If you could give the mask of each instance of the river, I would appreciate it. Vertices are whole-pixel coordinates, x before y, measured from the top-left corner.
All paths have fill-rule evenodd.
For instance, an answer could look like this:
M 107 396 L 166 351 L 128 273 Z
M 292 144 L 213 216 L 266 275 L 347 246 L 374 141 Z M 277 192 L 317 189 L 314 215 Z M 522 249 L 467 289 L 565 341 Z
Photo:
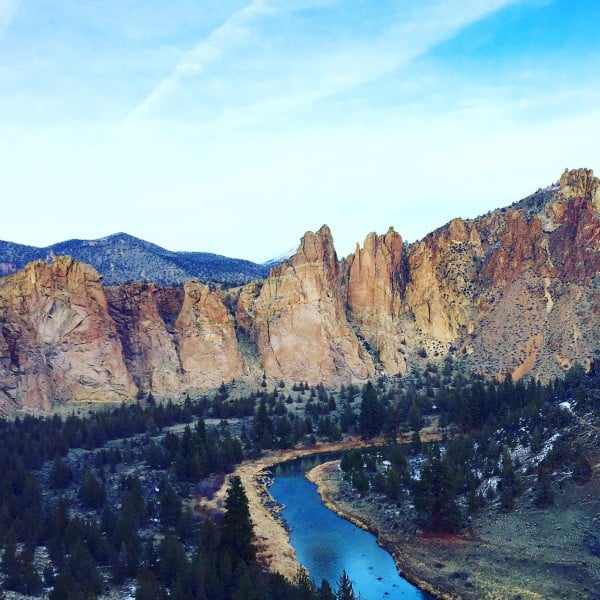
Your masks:
M 401 577 L 390 554 L 377 545 L 375 536 L 363 530 L 324 507 L 318 494 L 316 486 L 305 478 L 304 473 L 320 463 L 336 458 L 330 454 L 307 457 L 280 464 L 273 468 L 274 482 L 270 489 L 273 498 L 286 506 L 282 514 L 291 529 L 290 540 L 300 563 L 306 567 L 313 581 L 319 585 L 323 579 L 328 580 L 334 589 L 344 568 L 352 581 L 355 590 L 363 600 L 408 600 L 433 600 L 432 596 L 420 590 Z

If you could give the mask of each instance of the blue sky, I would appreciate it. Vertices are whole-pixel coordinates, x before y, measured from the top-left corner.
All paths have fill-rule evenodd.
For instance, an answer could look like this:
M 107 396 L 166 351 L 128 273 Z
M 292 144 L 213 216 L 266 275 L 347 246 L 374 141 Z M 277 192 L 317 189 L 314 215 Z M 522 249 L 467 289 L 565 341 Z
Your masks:
M 385 232 L 391 225 L 411 242 L 456 216 L 470 218 L 514 201 L 557 180 L 564 168 L 583 166 L 599 169 L 600 109 L 600 43 L 596 29 L 600 19 L 598 0 L 235 0 L 180 0 L 172 2 L 117 0 L 0 0 L 0 183 L 3 197 L 0 239 L 43 245 L 69 238 L 94 238 L 122 230 L 175 250 L 202 250 L 263 261 L 296 245 L 303 232 L 329 223 L 340 255 L 345 255 L 371 231 Z

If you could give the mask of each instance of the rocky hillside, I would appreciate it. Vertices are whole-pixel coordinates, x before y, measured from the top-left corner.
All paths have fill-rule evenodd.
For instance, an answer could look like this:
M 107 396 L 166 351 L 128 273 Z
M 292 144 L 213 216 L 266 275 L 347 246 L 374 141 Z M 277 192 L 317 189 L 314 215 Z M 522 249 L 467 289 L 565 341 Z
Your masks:
M 328 226 L 305 234 L 295 255 L 273 269 L 267 278 L 225 291 L 191 280 L 178 289 L 145 282 L 103 287 L 95 269 L 66 257 L 35 262 L 0 281 L 0 403 L 6 412 L 18 407 L 47 408 L 55 401 L 121 399 L 149 392 L 162 396 L 198 392 L 234 378 L 269 375 L 278 379 L 335 385 L 364 380 L 379 373 L 397 374 L 426 361 L 455 357 L 486 376 L 520 378 L 529 374 L 546 380 L 577 362 L 587 364 L 597 352 L 600 309 L 600 182 L 589 169 L 565 171 L 559 182 L 519 202 L 473 220 L 456 219 L 413 244 L 406 244 L 392 228 L 384 235 L 369 234 L 353 254 L 339 261 Z
M 53 256 L 68 255 L 79 261 L 92 265 L 102 276 L 104 284 L 113 285 L 134 281 L 156 283 L 163 285 L 178 285 L 189 279 L 196 278 L 206 282 L 213 282 L 229 285 L 239 285 L 267 275 L 270 267 L 244 260 L 225 257 L 215 254 L 199 252 L 173 252 L 124 233 L 120 233 L 95 240 L 71 240 L 40 248 L 0 241 L 0 275 L 14 273 L 33 260 L 51 260 Z

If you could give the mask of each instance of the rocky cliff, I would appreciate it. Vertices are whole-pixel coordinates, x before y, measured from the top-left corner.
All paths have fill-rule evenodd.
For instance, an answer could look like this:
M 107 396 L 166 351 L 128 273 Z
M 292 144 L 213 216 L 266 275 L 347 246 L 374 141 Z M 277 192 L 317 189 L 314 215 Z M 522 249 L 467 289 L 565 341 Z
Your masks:
M 47 409 L 54 403 L 75 400 L 120 400 L 151 392 L 160 396 L 199 391 L 239 377 L 268 375 L 292 381 L 325 382 L 331 385 L 364 380 L 379 373 L 396 374 L 427 360 L 440 360 L 449 355 L 462 358 L 468 366 L 489 376 L 552 377 L 575 362 L 585 363 L 597 352 L 600 315 L 600 182 L 587 168 L 564 172 L 558 183 L 509 206 L 473 220 L 456 219 L 417 242 L 407 245 L 392 228 L 384 235 L 369 234 L 353 254 L 339 261 L 328 227 L 305 234 L 296 253 L 262 280 L 226 292 L 193 280 L 178 288 L 136 283 L 103 288 L 95 269 L 62 256 L 50 264 L 35 261 L 16 274 L 0 279 L 0 405 L 7 412 L 19 407 Z
M 255 344 L 261 365 L 266 372 L 276 377 L 294 381 L 306 381 L 312 384 L 325 381 L 335 385 L 368 378 L 375 373 L 373 361 L 346 319 L 345 308 L 346 295 L 340 281 L 340 269 L 329 228 L 325 225 L 316 233 L 308 232 L 303 238 L 296 254 L 285 263 L 273 269 L 258 291 L 253 285 L 254 294 L 242 292 L 237 303 L 238 322 Z
M 48 265 L 41 261 L 30 263 L 24 270 L 0 280 L 0 405 L 5 413 L 16 407 L 49 409 L 54 401 L 120 401 L 134 396 L 137 390 L 123 359 L 123 351 L 113 319 L 109 315 L 106 297 L 97 272 L 89 266 L 61 256 Z

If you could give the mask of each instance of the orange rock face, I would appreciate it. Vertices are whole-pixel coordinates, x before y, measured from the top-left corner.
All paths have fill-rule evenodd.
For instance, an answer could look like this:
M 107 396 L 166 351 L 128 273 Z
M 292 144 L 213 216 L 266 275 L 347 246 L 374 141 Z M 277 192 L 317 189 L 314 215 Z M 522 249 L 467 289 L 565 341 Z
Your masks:
M 347 383 L 354 380 L 364 380 L 374 374 L 374 366 L 371 358 L 346 320 L 344 298 L 340 283 L 339 265 L 329 229 L 325 226 L 316 233 L 309 232 L 303 237 L 297 253 L 287 262 L 274 269 L 254 298 L 248 293 L 242 295 L 243 307 L 239 311 L 239 323 L 250 324 L 250 332 L 256 343 L 262 367 L 268 374 L 293 381 L 306 381 L 312 384 L 323 381 L 329 384 Z
M 19 272 L 0 279 L 0 411 L 10 412 L 18 408 L 49 409 L 53 402 L 129 400 L 139 391 L 166 396 L 210 388 L 239 377 L 267 374 L 287 381 L 335 384 L 363 381 L 379 373 L 396 374 L 427 360 L 441 360 L 450 353 L 463 356 L 468 366 L 488 376 L 519 378 L 531 374 L 546 380 L 577 362 L 587 364 L 597 351 L 600 316 L 600 181 L 587 169 L 564 172 L 558 184 L 537 192 L 512 206 L 469 221 L 455 219 L 414 244 L 405 244 L 393 228 L 380 237 L 372 232 L 348 258 L 338 262 L 329 228 L 305 234 L 295 255 L 274 269 L 266 279 L 226 292 L 189 280 L 182 289 L 135 283 L 103 289 L 97 272 L 64 256 L 51 263 L 35 262 Z
M 244 374 L 244 362 L 240 352 L 232 315 L 228 311 L 224 304 L 219 290 L 212 292 L 207 285 L 194 281 L 184 283 L 184 299 L 181 311 L 175 323 L 175 330 L 182 372 L 182 380 L 184 389 L 201 389 L 218 386 L 222 381 L 229 381 Z
M 559 181 L 560 190 L 560 194 L 564 199 L 579 198 L 588 198 L 592 203 L 593 207 L 596 212 L 600 211 L 600 180 L 595 177 L 592 169 L 579 169 L 571 170 L 565 169 Z
M 183 389 L 181 366 L 174 334 L 174 324 L 183 304 L 183 290 L 175 288 L 158 288 L 154 284 L 134 283 L 106 288 L 110 315 L 116 323 L 122 345 L 125 362 L 136 384 L 142 391 L 162 395 L 176 394 Z
M 28 265 L 24 270 L 0 280 L 0 313 L 1 317 L 0 376 L 2 395 L 7 407 L 21 407 L 37 409 L 48 409 L 54 401 L 86 400 L 93 401 L 114 401 L 127 400 L 135 396 L 137 390 L 123 360 L 122 348 L 115 325 L 108 312 L 106 299 L 97 273 L 93 268 L 61 256 L 50 265 L 40 261 Z
M 407 284 L 405 301 L 408 310 L 414 317 L 415 328 L 424 335 L 440 342 L 446 347 L 459 336 L 459 330 L 467 321 L 477 304 L 478 288 L 478 273 L 483 254 L 482 243 L 479 233 L 473 222 L 467 222 L 456 218 L 445 227 L 437 230 L 408 249 Z
M 511 373 L 516 379 L 531 373 L 543 379 L 555 376 L 559 371 L 576 363 L 586 364 L 597 350 L 598 319 L 600 315 L 600 296 L 594 281 L 600 273 L 600 219 L 596 205 L 599 182 L 588 169 L 564 172 L 557 188 L 541 191 L 506 211 L 506 221 L 490 254 L 483 266 L 480 286 L 486 286 L 495 299 L 477 317 L 476 327 L 464 339 L 472 364 L 485 374 L 500 376 Z
M 244 374 L 245 365 L 240 353 L 232 316 L 224 305 L 220 290 L 211 291 L 209 287 L 196 281 L 189 281 L 181 288 L 164 288 L 150 284 L 135 283 L 109 287 L 106 291 L 109 303 L 109 311 L 115 322 L 121 339 L 126 364 L 139 388 L 145 393 L 150 392 L 161 397 L 178 395 L 184 392 L 202 390 L 220 385 Z
M 398 321 L 401 309 L 401 295 L 405 287 L 404 275 L 403 244 L 401 236 L 391 228 L 384 237 L 371 233 L 366 238 L 362 250 L 358 245 L 354 254 L 348 257 L 346 269 L 346 301 L 351 321 L 358 325 L 361 334 L 370 346 L 375 349 L 382 367 L 389 374 L 403 373 L 406 369 L 405 357 L 398 351 L 402 336 L 398 329 Z

